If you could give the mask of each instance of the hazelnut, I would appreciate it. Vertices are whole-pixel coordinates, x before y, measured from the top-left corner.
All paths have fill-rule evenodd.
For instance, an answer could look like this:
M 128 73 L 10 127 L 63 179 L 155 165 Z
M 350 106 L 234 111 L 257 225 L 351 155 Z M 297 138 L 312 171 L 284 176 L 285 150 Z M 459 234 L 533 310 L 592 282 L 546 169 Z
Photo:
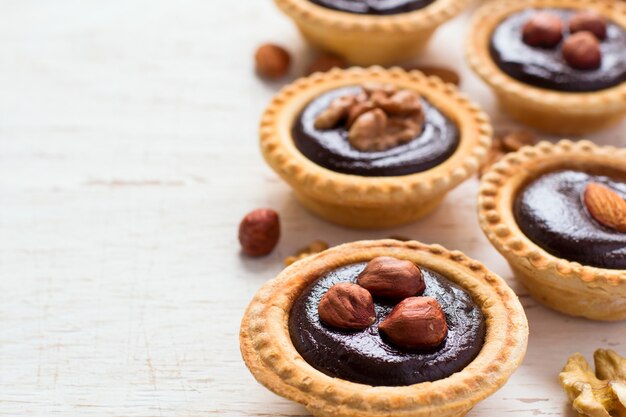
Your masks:
M 557 15 L 546 12 L 540 12 L 533 15 L 524 25 L 522 29 L 523 41 L 530 46 L 550 48 L 556 46 L 562 39 L 563 26 L 562 19 Z
M 428 297 L 411 297 L 405 299 L 399 303 L 379 325 L 379 330 L 393 343 L 401 347 L 410 349 L 423 348 L 431 348 L 440 345 L 446 337 L 448 329 L 445 314 L 440 305 L 434 298 Z
M 385 256 L 381 256 L 371 260 L 357 278 L 357 283 L 370 292 L 373 296 L 394 299 L 399 299 L 414 296 L 424 291 L 425 285 L 421 271 L 413 262 Z
M 306 71 L 307 75 L 312 74 L 316 72 L 326 72 L 334 68 L 347 68 L 347 63 L 343 59 L 334 55 L 324 54 L 316 58 L 309 66 Z
M 241 222 L 239 228 L 239 239 L 243 252 L 250 256 L 261 256 L 269 254 L 275 248 L 280 236 L 280 227 L 278 214 L 274 210 L 268 209 L 258 209 L 247 214 Z
M 591 32 L 585 31 L 581 31 L 570 36 L 564 41 L 562 53 L 565 60 L 572 68 L 583 70 L 591 70 L 600 67 L 602 59 L 602 54 L 598 40 Z
M 268 79 L 278 79 L 284 77 L 287 73 L 289 69 L 291 60 L 290 54 L 283 48 L 274 44 L 262 44 L 257 50 L 255 54 L 256 71 L 261 76 Z
M 371 294 L 365 289 L 355 284 L 349 283 L 340 283 L 331 287 L 322 298 L 318 306 L 318 313 L 322 322 L 329 326 L 340 329 L 351 329 L 358 330 L 366 328 L 374 323 L 376 317 L 375 312 L 374 303 Z
M 581 11 L 572 16 L 569 21 L 569 29 L 571 33 L 574 33 L 582 31 L 589 31 L 600 40 L 605 39 L 607 34 L 607 23 L 604 17 L 592 11 Z

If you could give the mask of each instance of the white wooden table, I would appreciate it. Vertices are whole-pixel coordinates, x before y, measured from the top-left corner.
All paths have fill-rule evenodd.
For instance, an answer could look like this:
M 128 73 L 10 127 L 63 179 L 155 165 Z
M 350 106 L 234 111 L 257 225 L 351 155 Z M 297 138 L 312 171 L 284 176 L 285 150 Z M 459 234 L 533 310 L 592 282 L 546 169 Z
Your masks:
M 490 247 L 478 227 L 475 212 L 476 179 L 455 190 L 429 221 L 387 231 L 359 232 L 335 227 L 308 214 L 297 204 L 288 187 L 264 165 L 257 146 L 257 125 L 260 113 L 279 85 L 261 83 L 253 74 L 250 61 L 257 43 L 276 40 L 290 48 L 295 57 L 294 76 L 302 71 L 310 53 L 290 23 L 268 1 L 164 0 L 53 1 L 5 0 L 0 3 L 0 416 L 304 416 L 305 409 L 272 394 L 256 383 L 241 361 L 238 344 L 239 323 L 245 307 L 261 284 L 281 271 L 282 259 L 317 237 L 334 243 L 399 234 L 461 250 L 478 259 L 506 278 L 520 295 L 532 327 L 527 359 L 506 387 L 473 409 L 471 417 L 572 415 L 556 378 L 567 356 L 577 350 L 589 356 L 596 347 L 611 347 L 626 354 L 626 323 L 602 324 L 565 317 L 538 306 L 514 280 L 503 259 Z M 421 61 L 461 68 L 464 90 L 483 104 L 499 127 L 511 124 L 498 110 L 487 88 L 468 72 L 461 58 L 467 14 L 442 29 Z M 246 211 L 263 206 L 273 207 L 282 215 L 283 237 L 276 251 L 266 259 L 252 260 L 238 254 L 237 224 Z M 599 143 L 626 145 L 626 123 L 593 137 Z

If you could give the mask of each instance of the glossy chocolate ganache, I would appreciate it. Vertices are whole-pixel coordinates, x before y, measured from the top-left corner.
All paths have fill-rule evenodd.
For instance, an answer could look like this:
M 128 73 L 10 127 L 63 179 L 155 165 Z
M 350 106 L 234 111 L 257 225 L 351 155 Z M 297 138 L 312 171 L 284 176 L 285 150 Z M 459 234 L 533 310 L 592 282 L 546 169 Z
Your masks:
M 615 230 L 600 223 L 593 217 L 584 203 L 583 194 L 588 184 L 593 183 L 605 186 L 623 198 L 626 198 L 626 181 L 622 178 L 591 174 L 572 170 L 565 170 L 546 174 L 535 180 L 519 193 L 515 201 L 514 214 L 520 229 L 536 244 L 555 256 L 589 266 L 612 269 L 626 269 L 626 233 Z
M 428 381 L 434 381 L 445 378 L 465 368 L 479 353 L 484 343 L 486 328 L 483 314 L 467 292 L 442 276 L 425 268 L 421 268 L 426 288 L 422 295 L 436 298 L 445 313 L 448 329 L 447 337 L 438 347 L 429 349 L 406 349 L 397 347 L 380 334 L 378 328 L 397 303 L 374 298 L 376 314 L 376 322 L 363 330 L 339 330 L 328 326 L 319 319 L 318 308 L 321 299 L 334 284 L 346 282 L 354 283 L 367 264 L 363 262 L 349 265 L 336 269 L 321 277 L 308 286 L 294 303 L 289 318 L 289 331 L 295 347 L 309 364 L 327 375 L 355 382 L 376 386 L 403 386 Z
M 436 0 L 308 0 L 313 3 L 327 8 L 350 13 L 377 15 L 385 15 L 405 13 L 421 9 L 433 3 Z
M 599 40 L 602 61 L 598 68 L 590 69 L 578 69 L 573 67 L 564 59 L 563 48 L 567 38 L 571 36 L 568 22 L 579 10 L 546 8 L 547 9 L 529 9 L 513 14 L 505 19 L 497 26 L 492 35 L 490 47 L 492 57 L 497 66 L 505 73 L 515 79 L 537 87 L 566 92 L 591 92 L 606 89 L 626 82 L 626 30 L 614 22 L 606 21 L 606 38 Z M 555 45 L 549 47 L 531 46 L 523 40 L 523 26 L 539 12 L 546 13 L 560 17 L 562 22 L 562 40 Z
M 358 85 L 331 90 L 312 100 L 295 120 L 292 130 L 292 134 L 295 145 L 301 153 L 316 164 L 336 172 L 364 176 L 399 176 L 422 172 L 440 164 L 449 158 L 457 149 L 460 139 L 459 130 L 455 124 L 424 98 L 420 98 L 424 119 L 423 129 L 411 141 L 380 151 L 362 151 L 352 146 L 348 138 L 348 130 L 343 123 L 331 129 L 316 129 L 315 124 L 316 118 L 327 108 L 333 100 L 348 95 L 357 94 L 362 90 Z

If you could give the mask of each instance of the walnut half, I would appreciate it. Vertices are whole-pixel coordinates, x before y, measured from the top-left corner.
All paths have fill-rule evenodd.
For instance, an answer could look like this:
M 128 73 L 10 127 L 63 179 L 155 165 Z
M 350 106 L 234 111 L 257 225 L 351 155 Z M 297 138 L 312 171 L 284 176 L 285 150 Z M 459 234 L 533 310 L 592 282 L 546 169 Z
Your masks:
M 599 349 L 594 353 L 595 373 L 582 355 L 578 353 L 571 356 L 560 375 L 560 381 L 568 396 L 573 403 L 573 407 L 581 417 L 626 417 L 626 358 L 622 357 L 612 350 Z

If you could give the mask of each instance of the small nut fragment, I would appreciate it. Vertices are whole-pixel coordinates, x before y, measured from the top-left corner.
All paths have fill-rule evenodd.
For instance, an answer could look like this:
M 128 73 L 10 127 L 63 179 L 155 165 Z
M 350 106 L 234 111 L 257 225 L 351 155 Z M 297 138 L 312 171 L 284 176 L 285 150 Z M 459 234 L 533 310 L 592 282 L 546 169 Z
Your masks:
M 583 356 L 579 353 L 572 355 L 568 360 L 559 377 L 562 386 L 573 403 L 573 407 L 581 417 L 595 417 L 626 416 L 626 358 L 622 357 L 612 350 L 597 349 L 594 354 L 595 374 Z
M 594 11 L 586 10 L 587 11 L 582 11 L 575 14 L 570 18 L 569 25 L 569 29 L 571 33 L 574 33 L 582 31 L 588 31 L 592 33 L 600 40 L 605 39 L 607 34 L 607 23 L 605 18 Z
M 329 326 L 340 329 L 353 329 L 358 330 L 363 329 L 373 324 L 376 318 L 374 304 L 371 294 L 363 288 L 355 284 L 349 283 L 340 283 L 331 287 L 322 298 L 318 306 L 318 314 L 323 323 Z
M 618 231 L 626 233 L 626 201 L 618 194 L 606 186 L 596 183 L 589 183 L 584 190 L 583 200 L 589 212 L 594 219 L 603 225 Z
M 386 256 L 381 256 L 371 260 L 357 278 L 357 283 L 370 292 L 373 296 L 393 299 L 397 299 L 409 297 L 417 295 L 424 291 L 425 285 L 421 271 L 413 262 Z
M 536 140 L 535 135 L 531 132 L 524 130 L 520 130 L 516 131 L 510 132 L 501 137 L 501 141 L 502 147 L 505 152 L 516 152 L 524 146 L 531 146 L 535 144 Z
M 602 54 L 599 41 L 590 31 L 582 31 L 574 34 L 568 37 L 563 44 L 562 54 L 564 58 L 569 65 L 575 69 L 586 70 L 596 69 L 601 66 L 602 58 Z
M 523 41 L 530 46 L 549 48 L 556 46 L 561 40 L 563 36 L 563 23 L 561 18 L 555 14 L 547 12 L 538 12 L 531 17 L 524 25 L 522 29 Z
M 384 321 L 380 323 L 379 330 L 393 343 L 401 347 L 411 349 L 436 347 L 441 344 L 446 337 L 448 329 L 445 314 L 442 309 L 440 304 L 433 298 L 429 297 L 411 297 L 403 300 L 392 310 Z
M 347 63 L 341 58 L 337 56 L 329 54 L 324 54 L 317 57 L 308 67 L 306 72 L 307 76 L 316 72 L 326 72 L 334 68 L 347 68 Z
M 269 254 L 275 248 L 280 236 L 280 226 L 278 214 L 274 210 L 268 209 L 257 209 L 246 215 L 239 225 L 239 239 L 243 252 L 250 256 L 256 257 Z
M 329 246 L 326 242 L 319 240 L 315 240 L 306 247 L 299 250 L 295 255 L 287 257 L 284 261 L 284 265 L 288 266 L 300 260 L 310 256 L 317 253 L 321 252 L 329 248 Z
M 387 237 L 389 238 L 387 239 L 391 239 L 401 241 L 409 241 L 414 240 L 406 236 L 398 235 L 391 235 Z
M 407 71 L 413 70 L 417 70 L 423 73 L 428 76 L 436 76 L 443 80 L 444 82 L 449 83 L 456 85 L 460 85 L 461 81 L 459 73 L 451 69 L 442 67 L 418 66 L 405 67 Z
M 284 77 L 289 70 L 291 59 L 290 54 L 283 48 L 277 45 L 268 43 L 260 46 L 257 50 L 255 54 L 256 71 L 261 76 L 268 79 L 278 79 Z
M 536 137 L 532 132 L 524 130 L 518 130 L 496 135 L 493 139 L 491 147 L 487 155 L 486 159 L 481 166 L 479 170 L 479 178 L 481 177 L 490 169 L 492 165 L 499 161 L 507 153 L 519 151 L 524 146 L 534 145 L 536 141 Z

